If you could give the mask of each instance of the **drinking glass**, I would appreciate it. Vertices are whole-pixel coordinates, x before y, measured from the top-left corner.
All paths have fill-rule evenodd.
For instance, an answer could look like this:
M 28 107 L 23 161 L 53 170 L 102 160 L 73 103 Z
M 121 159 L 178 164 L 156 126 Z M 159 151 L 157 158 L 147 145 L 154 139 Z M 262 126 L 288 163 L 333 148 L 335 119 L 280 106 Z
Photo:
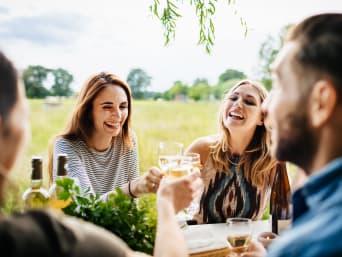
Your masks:
M 189 207 L 185 209 L 187 220 L 191 220 L 198 210 L 199 206 L 200 199 L 201 197 L 201 193 L 199 193 L 197 197 L 192 201 Z M 184 155 L 187 159 L 188 157 L 191 164 L 192 168 L 197 168 L 201 169 L 202 167 L 200 159 L 200 155 L 199 153 L 189 152 L 184 154 Z
M 162 173 L 167 174 L 170 167 L 177 163 L 177 158 L 183 154 L 183 144 L 182 144 L 178 142 L 160 142 L 158 146 L 158 158 L 159 166 L 161 170 Z
M 202 166 L 200 160 L 200 155 L 199 153 L 189 152 L 187 153 L 185 153 L 184 156 L 190 158 L 191 160 L 192 166 L 195 168 L 196 167 L 200 169 L 202 168 Z
M 228 218 L 226 224 L 227 232 L 226 234 L 228 243 L 232 246 L 232 251 L 238 254 L 238 255 L 242 253 L 247 250 L 247 249 L 252 237 L 252 230 L 251 219 L 245 218 Z

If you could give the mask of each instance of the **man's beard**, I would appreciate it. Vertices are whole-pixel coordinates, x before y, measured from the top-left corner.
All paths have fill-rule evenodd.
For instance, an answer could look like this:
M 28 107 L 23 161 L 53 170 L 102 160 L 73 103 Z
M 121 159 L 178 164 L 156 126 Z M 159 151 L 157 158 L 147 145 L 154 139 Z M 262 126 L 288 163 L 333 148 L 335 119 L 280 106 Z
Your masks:
M 284 136 L 279 136 L 276 152 L 276 158 L 281 161 L 288 161 L 293 163 L 302 168 L 307 172 L 312 163 L 317 147 L 318 143 L 313 130 L 309 125 L 309 123 L 305 113 L 293 113 L 288 115 L 286 119 L 289 123 L 289 127 L 292 129 Z M 281 132 L 278 133 L 282 134 Z

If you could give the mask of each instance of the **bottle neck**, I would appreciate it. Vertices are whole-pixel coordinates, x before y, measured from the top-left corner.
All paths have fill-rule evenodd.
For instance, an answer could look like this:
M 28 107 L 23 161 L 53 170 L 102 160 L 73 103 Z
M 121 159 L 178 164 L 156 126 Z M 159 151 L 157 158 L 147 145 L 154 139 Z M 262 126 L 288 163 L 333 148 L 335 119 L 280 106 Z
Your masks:
M 55 179 L 55 180 L 59 180 L 67 177 L 67 175 L 57 175 Z
M 31 188 L 34 189 L 39 189 L 42 185 L 42 179 L 33 179 L 35 180 L 31 180 Z

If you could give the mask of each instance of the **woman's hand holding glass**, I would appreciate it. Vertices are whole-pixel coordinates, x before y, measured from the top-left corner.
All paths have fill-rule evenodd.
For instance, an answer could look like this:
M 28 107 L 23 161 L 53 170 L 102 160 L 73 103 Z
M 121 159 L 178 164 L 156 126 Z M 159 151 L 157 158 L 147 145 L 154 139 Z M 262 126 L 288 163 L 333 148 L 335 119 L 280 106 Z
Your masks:
M 152 167 L 148 170 L 150 171 L 145 172 L 137 181 L 137 185 L 136 185 L 138 193 L 140 194 L 149 193 L 156 193 L 159 187 L 160 182 L 162 178 L 165 175 L 156 167 Z

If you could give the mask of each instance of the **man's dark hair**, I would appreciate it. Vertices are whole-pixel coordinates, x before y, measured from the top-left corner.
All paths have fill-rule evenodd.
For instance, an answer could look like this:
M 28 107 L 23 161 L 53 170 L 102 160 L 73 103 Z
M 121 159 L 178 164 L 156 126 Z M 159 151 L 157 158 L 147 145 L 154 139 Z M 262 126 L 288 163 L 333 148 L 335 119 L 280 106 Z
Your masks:
M 295 57 L 296 60 L 303 69 L 311 69 L 321 77 L 317 79 L 322 79 L 322 78 L 330 80 L 336 87 L 341 97 L 342 95 L 342 63 L 341 65 L 342 57 L 342 13 L 326 13 L 312 16 L 306 19 L 290 30 L 287 40 L 290 41 L 295 41 L 301 44 Z
M 17 72 L 12 63 L 0 50 L 0 116 L 3 121 L 6 120 L 9 113 L 15 104 L 17 99 L 18 94 L 17 79 Z

